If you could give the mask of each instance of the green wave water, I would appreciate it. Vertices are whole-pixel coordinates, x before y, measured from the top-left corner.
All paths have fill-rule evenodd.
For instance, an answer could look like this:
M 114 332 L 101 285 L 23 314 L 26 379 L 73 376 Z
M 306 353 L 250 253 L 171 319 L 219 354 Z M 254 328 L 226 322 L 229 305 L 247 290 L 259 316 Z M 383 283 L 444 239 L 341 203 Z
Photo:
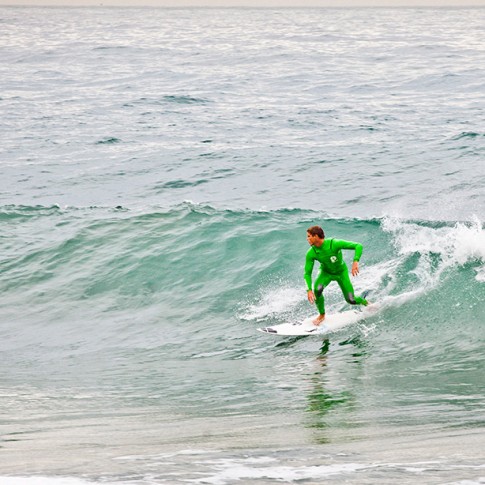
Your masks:
M 455 333 L 457 325 L 479 338 L 483 311 L 480 305 L 484 295 L 483 276 L 485 260 L 483 227 L 479 221 L 453 224 L 421 221 L 332 219 L 321 213 L 299 210 L 259 211 L 230 211 L 187 203 L 170 209 L 141 213 L 125 209 L 36 207 L 4 207 L 1 213 L 4 229 L 1 267 L 2 314 L 12 330 L 13 349 L 26 343 L 19 335 L 30 335 L 28 340 L 42 345 L 46 340 L 42 332 L 56 328 L 60 347 L 82 343 L 84 348 L 101 349 L 108 340 L 111 345 L 133 339 L 148 343 L 161 337 L 160 345 L 182 345 L 185 357 L 218 349 L 216 334 L 238 334 L 247 338 L 249 347 L 254 345 L 254 326 L 305 317 L 314 310 L 306 304 L 302 279 L 303 258 L 306 250 L 305 231 L 310 224 L 322 223 L 328 235 L 362 242 L 365 248 L 361 275 L 354 281 L 357 291 L 370 288 L 373 300 L 380 302 L 382 319 L 374 323 L 380 330 L 394 331 L 417 332 L 416 338 L 441 337 Z M 346 307 L 336 286 L 329 288 L 328 301 L 333 312 Z M 187 329 L 195 324 L 195 338 L 186 339 Z M 92 334 L 93 326 L 106 335 Z M 31 325 L 41 333 L 32 332 Z

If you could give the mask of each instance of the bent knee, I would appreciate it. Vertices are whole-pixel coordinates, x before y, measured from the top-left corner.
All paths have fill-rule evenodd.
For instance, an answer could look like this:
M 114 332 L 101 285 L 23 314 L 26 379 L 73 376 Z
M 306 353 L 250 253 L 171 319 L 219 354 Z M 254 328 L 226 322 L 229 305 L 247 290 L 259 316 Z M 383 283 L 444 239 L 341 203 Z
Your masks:
M 355 299 L 353 294 L 349 293 L 350 294 L 347 294 L 346 298 L 345 298 L 348 303 L 353 305 L 357 305 L 357 303 Z

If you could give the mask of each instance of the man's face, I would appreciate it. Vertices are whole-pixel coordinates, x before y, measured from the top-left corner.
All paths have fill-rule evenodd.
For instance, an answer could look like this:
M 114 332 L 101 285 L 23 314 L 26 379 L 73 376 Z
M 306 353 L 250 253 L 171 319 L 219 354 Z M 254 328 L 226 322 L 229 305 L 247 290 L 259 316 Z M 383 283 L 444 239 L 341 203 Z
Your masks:
M 321 240 L 320 239 L 317 235 L 312 235 L 311 233 L 307 232 L 307 240 L 310 245 L 316 245 L 314 244 Z

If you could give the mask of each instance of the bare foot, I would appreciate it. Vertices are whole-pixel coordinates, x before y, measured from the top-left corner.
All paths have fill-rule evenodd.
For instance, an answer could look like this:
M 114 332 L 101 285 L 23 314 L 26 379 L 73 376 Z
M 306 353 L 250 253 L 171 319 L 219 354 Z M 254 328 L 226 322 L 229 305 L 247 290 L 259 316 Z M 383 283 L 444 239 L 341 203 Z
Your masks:
M 369 302 L 367 306 L 365 308 L 368 313 L 373 313 L 378 311 L 379 309 L 379 304 L 377 303 L 371 303 Z
M 318 326 L 322 323 L 325 318 L 325 314 L 321 315 L 320 315 L 315 318 L 312 323 L 316 326 Z

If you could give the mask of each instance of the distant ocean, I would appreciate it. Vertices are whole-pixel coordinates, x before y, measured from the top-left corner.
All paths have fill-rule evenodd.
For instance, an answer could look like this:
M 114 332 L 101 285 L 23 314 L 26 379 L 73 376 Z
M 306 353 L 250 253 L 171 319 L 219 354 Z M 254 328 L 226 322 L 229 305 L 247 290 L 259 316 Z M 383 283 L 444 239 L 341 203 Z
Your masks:
M 0 483 L 5 485 L 176 484 L 439 484 L 472 485 L 485 483 L 485 42 L 485 9 L 217 9 L 13 8 L 0 8 L 0 424 Z M 366 288 L 381 308 L 375 315 L 323 338 L 279 338 L 256 332 L 258 327 L 306 318 L 316 312 L 306 300 L 303 272 L 307 227 L 321 224 L 328 236 L 362 242 L 361 274 L 353 280 L 358 293 Z M 348 308 L 335 284 L 325 293 L 329 313 Z

